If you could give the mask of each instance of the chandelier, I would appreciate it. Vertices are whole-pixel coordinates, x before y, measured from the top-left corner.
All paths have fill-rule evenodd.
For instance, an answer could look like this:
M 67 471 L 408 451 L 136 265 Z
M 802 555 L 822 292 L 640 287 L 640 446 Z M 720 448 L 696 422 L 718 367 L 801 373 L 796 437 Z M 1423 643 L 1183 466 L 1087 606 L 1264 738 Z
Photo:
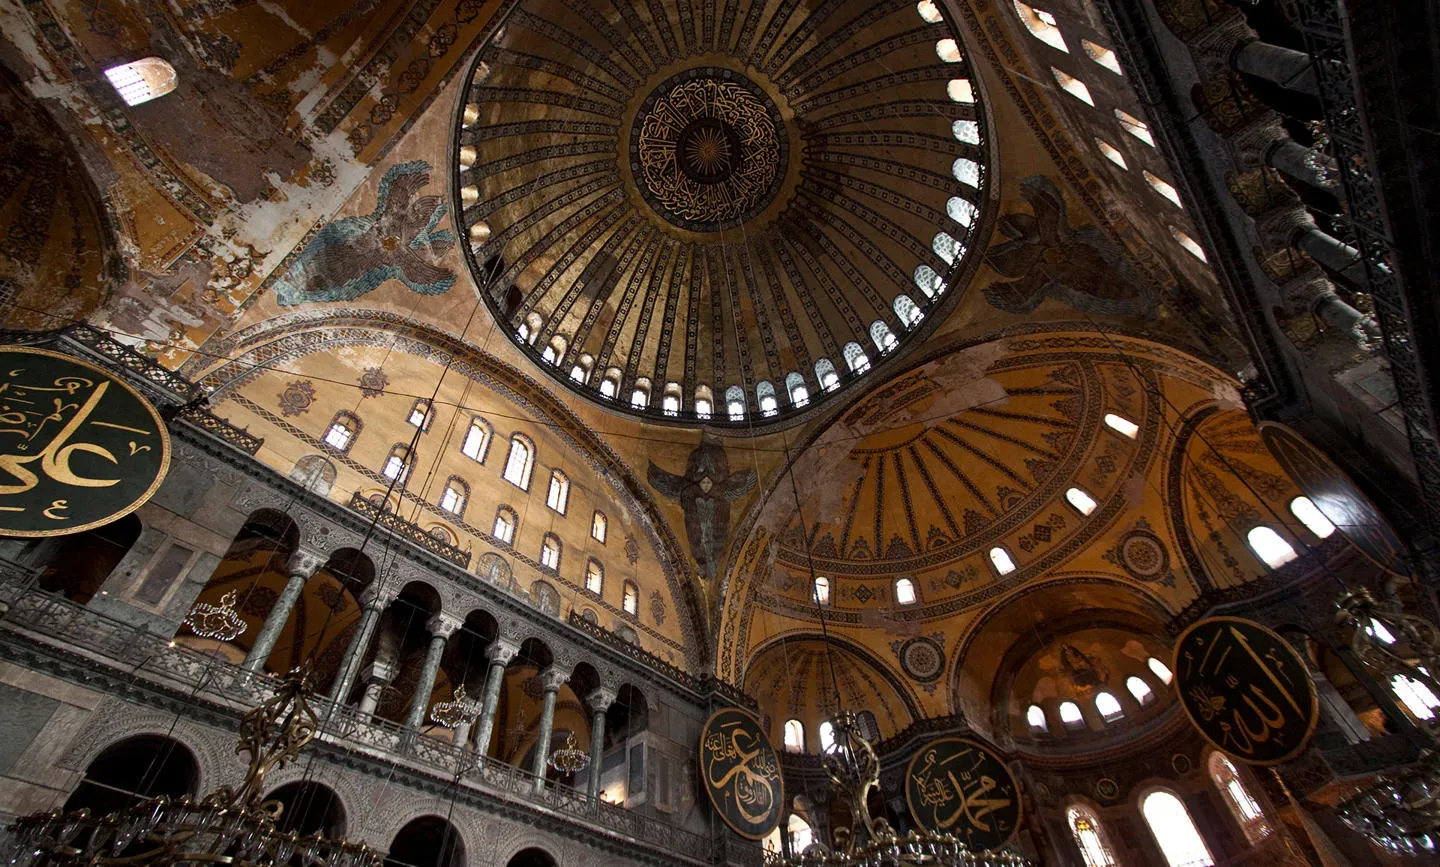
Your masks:
M 1399 771 L 1378 776 L 1375 781 L 1336 808 L 1337 814 L 1346 825 L 1369 839 L 1375 845 L 1392 854 L 1433 856 L 1440 848 L 1440 743 L 1421 751 L 1418 762 Z M 1400 675 L 1422 685 L 1440 696 L 1440 684 L 1432 674 L 1440 669 L 1440 630 L 1428 620 L 1405 612 L 1392 587 L 1388 587 L 1379 601 L 1370 591 L 1363 589 L 1345 594 L 1338 602 L 1337 623 L 1351 630 L 1351 648 L 1358 659 L 1385 681 Z M 1429 721 L 1428 731 L 1433 741 L 1439 735 L 1434 718 Z
M 460 685 L 455 688 L 452 699 L 448 701 L 436 703 L 430 710 L 430 718 L 438 724 L 447 728 L 454 729 L 462 725 L 472 725 L 478 718 L 481 708 L 467 696 L 464 686 Z
M 223 595 L 218 606 L 203 602 L 197 602 L 188 613 L 183 622 L 196 636 L 227 642 L 246 632 L 247 625 L 234 608 L 236 601 L 236 591 L 232 589 Z
M 587 768 L 590 762 L 590 758 L 587 753 L 577 747 L 573 731 L 567 735 L 566 742 L 562 748 L 555 750 L 548 760 L 549 766 L 560 773 L 567 774 L 575 774 Z
M 201 800 L 160 796 L 108 815 L 92 816 L 88 809 L 40 813 L 18 819 L 9 828 L 9 851 L 0 855 L 12 867 L 166 867 L 178 864 L 223 864 L 229 867 L 266 867 L 297 864 L 301 867 L 381 867 L 381 857 L 365 845 L 324 837 L 319 832 L 305 837 L 276 827 L 285 807 L 279 800 L 261 800 L 265 776 L 294 759 L 315 734 L 318 720 L 309 703 L 308 671 L 296 669 L 279 683 L 274 696 L 242 717 L 236 751 L 249 753 L 248 772 L 238 790 L 223 786 Z
M 771 857 L 766 863 L 775 867 L 960 867 L 967 864 L 976 867 L 1017 867 L 1031 863 L 1022 857 L 1009 852 L 971 851 L 956 835 L 920 830 L 901 835 L 894 831 L 885 818 L 870 816 L 867 801 L 870 790 L 878 785 L 880 762 L 872 746 L 860 733 L 855 715 L 844 711 L 833 719 L 834 747 L 822 754 L 822 765 L 832 784 L 836 800 L 849 807 L 850 824 L 832 829 L 833 852 L 816 844 L 788 859 Z

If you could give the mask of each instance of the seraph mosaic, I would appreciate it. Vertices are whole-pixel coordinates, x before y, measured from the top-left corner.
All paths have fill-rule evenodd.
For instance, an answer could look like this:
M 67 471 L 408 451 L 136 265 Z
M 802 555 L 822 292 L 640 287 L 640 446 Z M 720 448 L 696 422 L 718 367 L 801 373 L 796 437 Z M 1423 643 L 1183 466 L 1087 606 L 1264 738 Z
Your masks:
M 437 227 L 448 211 L 440 196 L 419 194 L 430 181 L 432 166 L 422 159 L 395 165 L 386 171 L 379 184 L 375 208 L 370 214 L 345 217 L 330 222 L 313 235 L 273 287 L 279 304 L 289 306 L 311 302 L 350 301 L 368 293 L 393 278 L 420 295 L 439 295 L 449 290 L 457 278 L 454 271 L 440 264 L 439 259 L 457 240 L 451 231 Z

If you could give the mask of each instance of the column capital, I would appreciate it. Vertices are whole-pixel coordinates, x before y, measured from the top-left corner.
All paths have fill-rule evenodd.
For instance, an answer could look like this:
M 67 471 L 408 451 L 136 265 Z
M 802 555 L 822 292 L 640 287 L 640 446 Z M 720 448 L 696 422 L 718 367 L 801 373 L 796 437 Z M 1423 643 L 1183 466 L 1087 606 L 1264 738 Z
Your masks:
M 382 587 L 382 583 L 378 580 L 365 589 L 360 595 L 359 600 L 363 609 L 381 611 L 398 597 L 398 589 L 389 589 Z
M 463 620 L 452 615 L 441 612 L 431 617 L 427 622 L 427 629 L 432 637 L 447 639 L 463 625 Z
M 292 578 L 300 577 L 307 580 L 327 562 L 327 557 L 312 550 L 301 548 L 292 553 L 287 563 L 287 573 Z
M 606 687 L 599 687 L 589 693 L 585 699 L 593 713 L 603 713 L 613 704 L 618 695 L 617 691 Z
M 544 692 L 555 692 L 568 681 L 569 677 L 568 673 L 556 668 L 552 667 L 546 669 L 538 674 L 538 678 Z
M 486 659 L 493 664 L 504 666 L 508 665 L 519 652 L 519 645 L 503 638 L 496 638 L 487 648 L 485 652 Z

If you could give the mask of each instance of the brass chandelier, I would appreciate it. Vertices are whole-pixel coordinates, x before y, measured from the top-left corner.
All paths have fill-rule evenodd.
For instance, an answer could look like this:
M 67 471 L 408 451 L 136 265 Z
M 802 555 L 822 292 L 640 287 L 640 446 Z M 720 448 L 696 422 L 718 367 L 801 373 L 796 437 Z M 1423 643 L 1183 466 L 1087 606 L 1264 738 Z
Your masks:
M 318 719 L 309 702 L 308 670 L 296 669 L 279 682 L 274 696 L 242 717 L 236 751 L 249 753 L 248 771 L 238 790 L 224 786 L 202 799 L 156 797 L 109 815 L 92 815 L 87 808 L 68 812 L 56 810 L 21 818 L 9 827 L 10 851 L 0 855 L 12 867 L 59 865 L 68 867 L 161 867 L 178 864 L 259 867 L 297 864 L 301 867 L 381 867 L 381 856 L 363 844 L 328 838 L 318 832 L 304 837 L 277 827 L 285 806 L 278 800 L 261 800 L 266 774 L 294 760 L 317 731 Z

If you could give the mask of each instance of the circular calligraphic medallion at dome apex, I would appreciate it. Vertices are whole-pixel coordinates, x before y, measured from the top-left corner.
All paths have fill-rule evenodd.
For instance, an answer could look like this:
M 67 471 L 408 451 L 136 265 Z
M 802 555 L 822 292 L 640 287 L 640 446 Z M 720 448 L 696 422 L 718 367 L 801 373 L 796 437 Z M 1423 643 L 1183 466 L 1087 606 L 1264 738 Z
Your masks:
M 702 730 L 699 748 L 699 765 L 703 784 L 716 811 L 730 828 L 746 839 L 760 839 L 769 834 L 779 823 L 784 804 L 784 786 L 777 755 L 758 720 L 746 711 L 736 708 L 723 708 L 712 715 Z
M 169 433 L 155 408 L 131 386 L 101 368 L 71 356 L 44 349 L 11 346 L 0 349 L 0 535 L 40 537 L 77 533 L 112 521 L 134 511 L 154 494 L 168 470 L 170 455 Z
M 999 849 L 1010 840 L 1022 820 L 1022 804 L 1018 784 L 1002 758 L 980 743 L 962 738 L 942 738 L 927 744 L 911 760 L 906 770 L 905 791 L 910 813 L 917 823 L 930 832 L 954 834 L 973 851 Z
M 660 215 L 677 227 L 698 232 L 717 231 L 735 226 L 764 210 L 773 200 L 786 171 L 789 141 L 780 112 L 765 91 L 740 73 L 722 68 L 703 67 L 686 70 L 659 83 L 641 104 L 631 129 L 632 172 L 642 197 Z
M 1235 760 L 1255 765 L 1270 765 L 1286 761 L 1303 750 L 1318 722 L 1318 696 L 1303 660 L 1286 640 L 1275 632 L 1253 621 L 1232 617 L 1210 617 L 1191 626 L 1177 640 L 1171 667 L 1180 701 L 1195 727 L 1211 744 Z

